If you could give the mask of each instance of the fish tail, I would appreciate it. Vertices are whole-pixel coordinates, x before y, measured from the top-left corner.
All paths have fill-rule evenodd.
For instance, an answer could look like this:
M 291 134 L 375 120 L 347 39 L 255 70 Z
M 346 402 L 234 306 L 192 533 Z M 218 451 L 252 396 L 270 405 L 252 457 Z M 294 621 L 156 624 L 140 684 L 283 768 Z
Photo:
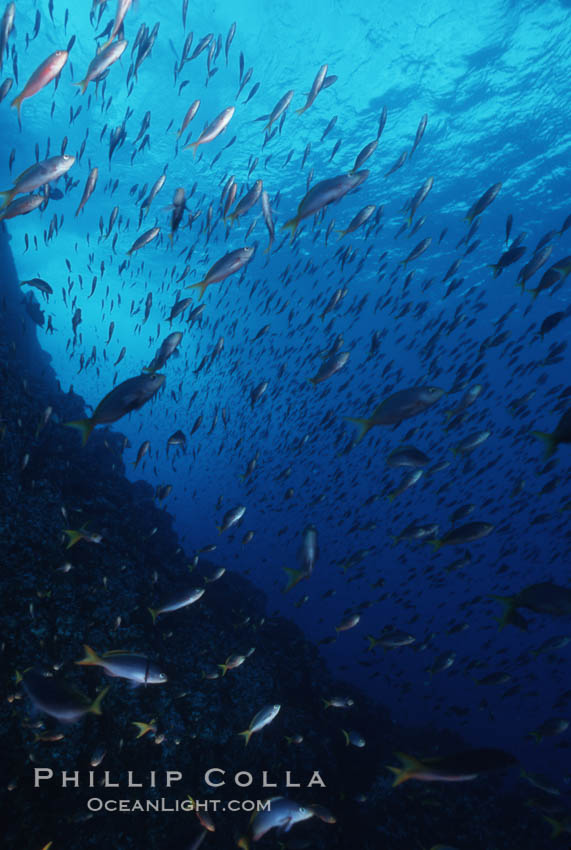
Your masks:
M 449 420 L 454 416 L 455 412 L 454 410 L 450 409 L 445 412 L 445 421 L 447 424 Z
M 537 297 L 539 293 L 539 288 L 534 288 L 532 289 L 527 289 L 528 293 L 532 294 L 533 299 L 535 300 Z
M 22 95 L 18 95 L 12 102 L 11 105 L 12 109 L 15 105 L 17 109 L 18 121 L 21 128 L 21 110 L 23 99 Z
M 367 635 L 366 638 L 369 643 L 369 646 L 367 647 L 367 651 L 373 651 L 373 650 L 377 644 L 376 638 L 372 635 Z
M 81 666 L 101 666 L 101 659 L 94 650 L 87 645 L 84 645 L 85 657 L 75 663 Z
M 515 606 L 515 597 L 511 596 L 506 596 L 492 595 L 491 598 L 499 602 L 504 606 L 504 610 L 501 616 L 497 619 L 499 623 L 499 629 L 502 630 L 506 625 L 510 624 L 512 615 L 516 609 Z
M 74 85 L 81 88 L 82 94 L 84 94 L 88 86 L 89 82 L 89 80 L 85 79 L 73 84 Z
M 223 664 L 216 665 L 222 670 L 222 676 L 225 676 L 227 671 L 229 668 L 226 662 Z
M 245 746 L 247 746 L 251 737 L 253 733 L 253 730 L 248 729 L 238 733 L 239 735 L 244 737 L 245 741 Z
M 97 694 L 95 699 L 89 707 L 88 712 L 98 715 L 101 715 L 101 704 L 105 696 L 109 690 L 111 686 L 106 686 Z
M 344 737 L 346 746 L 348 746 L 350 742 L 350 737 L 348 733 L 345 729 L 341 729 L 341 731 Z
M 74 546 L 78 542 L 82 539 L 83 535 L 81 531 L 77 530 L 69 529 L 64 529 L 63 533 L 68 536 L 68 542 L 66 548 L 68 549 Z
M 393 783 L 393 787 L 396 787 L 406 781 L 414 777 L 422 767 L 421 762 L 416 758 L 401 752 L 394 753 L 401 762 L 401 767 L 387 766 L 387 769 L 394 773 L 396 777 Z
M 345 417 L 346 421 L 350 422 L 356 426 L 358 430 L 357 435 L 355 440 L 355 444 L 359 443 L 373 426 L 371 420 L 365 418 L 361 418 Z
M 193 158 L 196 157 L 196 152 L 199 145 L 198 141 L 193 143 L 192 143 L 184 149 L 192 148 L 193 150 Z
M 324 705 L 324 709 L 331 707 L 332 703 L 328 700 L 324 698 L 322 698 Z
M 546 460 L 550 458 L 554 453 L 557 447 L 557 441 L 555 437 L 552 433 L 548 433 L 539 431 L 531 431 L 532 435 L 539 439 L 544 441 L 545 445 L 545 452 L 544 459 Z
M 92 419 L 87 419 L 76 420 L 64 423 L 65 427 L 70 427 L 80 431 L 82 438 L 82 446 L 85 446 L 94 428 L 96 423 L 95 424 Z
M 246 836 L 242 836 L 237 842 L 237 847 L 242 849 L 240 850 L 249 850 L 250 847 L 248 839 Z
M 292 568 L 284 568 L 284 571 L 288 574 L 289 578 L 288 583 L 282 592 L 286 593 L 290 590 L 300 581 L 308 574 L 305 571 Z
M 314 387 L 316 386 L 317 382 L 315 378 L 308 378 L 307 381 Z
M 304 113 L 305 112 L 307 107 L 305 105 L 304 107 L 296 109 L 295 112 L 296 115 L 300 115 Z
M 474 215 L 472 214 L 468 214 L 464 219 L 464 221 L 471 224 L 474 217 Z
M 547 815 L 543 815 L 544 819 L 551 825 L 552 829 L 551 838 L 553 839 L 557 837 L 561 834 L 563 830 L 563 826 L 562 822 L 554 818 L 548 817 Z
M 536 731 L 532 731 L 529 736 L 530 737 L 534 738 L 534 739 L 537 745 L 538 744 L 542 741 L 543 737 L 540 732 Z
M 493 275 L 496 279 L 500 272 L 499 269 L 499 264 L 487 264 L 487 267 L 493 270 Z
M 409 228 L 412 224 L 413 216 L 413 214 L 410 214 L 407 219 L 407 224 Z
M 157 609 L 154 609 L 149 607 L 148 610 L 152 617 L 153 622 L 153 626 L 155 623 L 159 613 Z
M 198 282 L 187 287 L 188 288 L 196 288 L 200 290 L 199 296 L 199 300 L 201 300 L 208 285 L 206 281 L 202 280 L 202 281 Z
M 0 209 L 4 209 L 6 207 L 11 203 L 13 196 L 13 190 L 8 190 L 6 191 L 0 192 L 0 199 L 2 199 L 2 203 Z
M 441 539 L 436 538 L 436 539 L 426 541 L 431 545 L 432 545 L 435 552 L 439 550 L 444 544 L 443 543 Z
M 339 235 L 339 241 L 346 235 L 347 231 L 345 230 L 336 230 L 336 234 L 337 232 Z
M 285 222 L 281 229 L 284 230 L 291 230 L 291 236 L 292 242 L 295 235 L 297 228 L 299 224 L 299 218 L 295 217 Z
M 392 503 L 396 497 L 396 492 L 394 492 L 387 495 L 387 497 L 388 501 Z
M 153 724 L 144 722 L 133 721 L 133 725 L 135 725 L 139 730 L 136 736 L 136 740 L 142 737 L 150 731 L 151 731 L 155 728 Z

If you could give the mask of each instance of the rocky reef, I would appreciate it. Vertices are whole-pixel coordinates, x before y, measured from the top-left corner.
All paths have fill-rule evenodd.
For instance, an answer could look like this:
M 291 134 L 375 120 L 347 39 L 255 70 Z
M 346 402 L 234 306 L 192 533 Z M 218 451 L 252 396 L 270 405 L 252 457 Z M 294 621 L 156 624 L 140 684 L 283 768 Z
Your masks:
M 237 572 L 228 571 L 217 581 L 207 581 L 217 566 L 202 559 L 193 567 L 193 552 L 183 551 L 172 528 L 171 516 L 156 503 L 151 485 L 126 480 L 122 455 L 126 440 L 117 430 L 97 429 L 85 448 L 63 422 L 86 414 L 82 398 L 62 390 L 23 302 L 5 226 L 0 224 L 1 349 L 0 374 L 0 596 L 3 610 L 0 662 L 4 687 L 0 724 L 2 736 L 1 780 L 4 842 L 9 848 L 40 848 L 53 840 L 53 849 L 82 850 L 89 847 L 146 848 L 192 847 L 205 828 L 195 813 L 181 811 L 137 812 L 89 811 L 88 800 L 164 800 L 167 807 L 186 799 L 255 800 L 283 794 L 303 804 L 322 804 L 335 816 L 335 824 L 314 816 L 278 838 L 274 830 L 262 839 L 260 847 L 412 849 L 443 843 L 472 850 L 524 850 L 546 846 L 549 827 L 524 804 L 523 789 L 508 787 L 502 777 L 466 783 L 409 783 L 394 790 L 386 764 L 394 762 L 394 749 L 425 755 L 465 748 L 465 742 L 440 730 L 399 728 L 384 708 L 331 676 L 317 650 L 290 621 L 267 615 L 264 594 Z M 62 678 L 91 699 L 110 682 L 100 716 L 89 714 L 74 724 L 63 724 L 35 711 L 14 674 L 35 666 Z M 167 683 L 132 688 L 122 679 L 108 679 L 100 668 L 76 666 L 85 643 L 99 652 L 120 649 L 139 652 L 158 662 L 168 675 Z M 217 831 L 207 834 L 204 847 L 229 848 L 248 831 L 248 812 L 208 812 Z M 207 587 L 202 599 L 153 623 L 147 607 L 188 584 Z M 275 703 L 282 707 L 275 721 L 247 744 L 239 734 L 263 706 Z M 86 526 L 102 535 L 100 544 L 83 540 L 67 551 L 63 529 Z M 356 704 L 349 710 L 325 709 L 323 698 L 349 694 Z M 211 678 L 232 653 L 247 654 L 254 650 L 240 667 Z M 224 787 L 209 788 L 203 776 L 210 767 L 226 770 Z M 341 729 L 356 729 L 366 739 L 366 747 L 347 746 Z M 252 774 L 252 785 L 240 788 L 233 779 L 238 770 Z M 78 786 L 62 787 L 62 771 L 78 772 Z M 53 776 L 34 787 L 35 768 L 52 769 Z M 179 771 L 183 778 L 166 788 L 165 771 Z M 316 770 L 327 787 L 305 787 Z M 147 722 L 153 728 L 140 738 L 136 722 Z M 106 770 L 119 788 L 102 786 Z M 286 788 L 286 771 L 300 787 Z M 128 771 L 141 788 L 128 787 Z M 275 787 L 263 787 L 264 772 Z

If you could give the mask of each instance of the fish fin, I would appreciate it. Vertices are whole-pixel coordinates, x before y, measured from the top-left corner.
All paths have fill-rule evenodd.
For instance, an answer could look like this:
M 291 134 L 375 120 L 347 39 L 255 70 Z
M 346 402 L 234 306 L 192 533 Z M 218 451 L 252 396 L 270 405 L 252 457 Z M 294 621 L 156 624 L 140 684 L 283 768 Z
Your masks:
M 355 440 L 355 444 L 359 443 L 373 426 L 371 420 L 365 418 L 361 418 L 345 417 L 346 421 L 350 422 L 356 426 L 358 430 L 357 436 Z
M 208 283 L 204 280 L 201 281 L 196 283 L 188 286 L 187 288 L 196 288 L 200 290 L 199 296 L 199 300 L 201 300 L 208 285 Z
M 296 109 L 295 112 L 296 115 L 300 115 L 304 113 L 306 111 L 307 107 L 305 105 L 304 107 Z
M 227 664 L 225 663 L 226 664 L 221 664 L 217 665 L 222 671 L 222 676 L 225 676 L 227 671 L 229 668 Z
M 0 192 L 0 198 L 3 201 L 0 207 L 1 210 L 8 206 L 11 202 L 13 198 L 13 190 L 8 190 L 6 191 Z
M 153 626 L 155 624 L 159 613 L 157 609 L 154 609 L 149 607 L 148 610 L 152 617 L 153 622 Z
M 322 698 L 322 700 L 324 704 L 324 709 L 331 707 L 332 703 L 328 700 L 324 698 Z
M 367 651 L 373 651 L 377 643 L 376 638 L 372 635 L 367 635 L 366 638 L 369 642 L 369 646 L 367 647 Z
M 81 531 L 70 529 L 64 529 L 63 533 L 68 536 L 68 541 L 66 549 L 68 549 L 75 545 L 78 541 L 82 539 L 83 535 Z
M 155 728 L 153 723 L 140 722 L 136 721 L 132 721 L 133 725 L 137 727 L 139 731 L 135 739 L 138 739 L 142 737 L 150 731 L 151 731 Z
M 393 783 L 393 788 L 412 778 L 422 767 L 422 763 L 416 758 L 401 752 L 394 753 L 401 762 L 401 767 L 387 766 L 388 770 L 395 774 L 396 778 Z
M 464 218 L 464 221 L 471 224 L 474 217 L 473 215 L 469 214 Z
M 289 578 L 288 583 L 282 592 L 286 593 L 290 590 L 300 581 L 308 574 L 303 570 L 299 570 L 292 568 L 284 568 L 284 571 L 288 574 Z
M 247 746 L 251 737 L 253 733 L 253 731 L 249 729 L 248 729 L 237 734 L 244 737 L 245 741 L 245 746 Z
M 193 157 L 197 156 L 196 155 L 197 148 L 199 144 L 198 140 L 197 142 L 192 143 L 183 148 L 183 150 L 187 150 L 191 148 L 193 149 Z
M 548 817 L 547 815 L 543 815 L 544 819 L 551 825 L 552 829 L 551 838 L 553 839 L 557 837 L 561 834 L 563 830 L 563 823 L 554 818 Z
M 74 85 L 81 88 L 82 92 L 82 94 L 84 94 L 88 86 L 89 82 L 89 80 L 85 79 L 73 84 Z
M 531 434 L 537 438 L 544 441 L 545 445 L 545 454 L 544 459 L 546 460 L 550 458 L 554 453 L 557 447 L 557 440 L 553 434 L 539 431 L 532 431 Z
M 348 733 L 345 729 L 341 729 L 341 731 L 344 737 L 346 746 L 348 746 L 350 742 L 350 738 Z
M 439 550 L 444 544 L 443 544 L 442 540 L 438 539 L 433 539 L 435 540 L 428 540 L 427 542 L 431 545 L 432 545 L 435 552 Z
M 392 503 L 396 497 L 396 493 L 391 493 L 387 495 L 387 498 L 390 503 Z
M 95 424 L 92 419 L 81 419 L 63 423 L 66 427 L 70 427 L 80 431 L 82 438 L 82 446 L 85 446 L 95 426 Z
M 90 706 L 87 713 L 93 713 L 97 715 L 101 715 L 101 704 L 105 696 L 109 690 L 111 686 L 106 686 L 97 694 L 95 699 Z
M 237 847 L 242 849 L 240 850 L 250 850 L 250 847 L 248 839 L 246 836 L 242 836 L 237 842 Z
M 101 666 L 101 659 L 94 650 L 87 645 L 84 645 L 85 657 L 75 663 L 81 666 Z
M 293 241 L 297 228 L 299 224 L 299 218 L 295 217 L 285 222 L 281 229 L 284 230 L 291 230 L 291 240 Z
M 11 106 L 12 107 L 16 106 L 17 110 L 18 120 L 19 125 L 21 128 L 21 110 L 23 99 L 22 95 L 19 95 L 12 101 Z

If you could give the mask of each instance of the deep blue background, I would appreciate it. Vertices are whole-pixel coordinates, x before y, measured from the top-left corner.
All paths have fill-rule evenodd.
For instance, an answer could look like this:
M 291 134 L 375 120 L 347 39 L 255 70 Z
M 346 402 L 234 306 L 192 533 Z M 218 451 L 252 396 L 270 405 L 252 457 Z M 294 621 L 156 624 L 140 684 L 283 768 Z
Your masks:
M 38 331 L 65 389 L 72 385 L 94 407 L 115 382 L 138 374 L 168 332 L 166 318 L 179 293 L 187 248 L 194 246 L 187 283 L 199 280 L 221 255 L 242 246 L 253 217 L 259 249 L 244 278 L 234 277 L 207 290 L 201 326 L 172 325 L 185 332 L 178 358 L 168 361 L 166 388 L 158 400 L 118 426 L 132 442 L 124 457 L 133 461 L 141 441 L 150 439 L 153 452 L 132 476 L 174 486 L 165 506 L 173 515 L 190 560 L 198 548 L 216 542 L 215 561 L 249 575 L 270 596 L 270 609 L 289 614 L 316 640 L 333 635 L 346 611 L 371 600 L 357 627 L 322 649 L 331 668 L 385 702 L 400 721 L 461 730 L 471 744 L 505 745 L 530 767 L 565 776 L 567 758 L 558 738 L 537 746 L 524 736 L 558 712 L 552 704 L 570 685 L 569 648 L 533 659 L 528 653 L 548 636 L 567 633 L 570 624 L 532 617 L 529 632 L 496 629 L 499 607 L 488 594 L 516 592 L 536 580 L 569 581 L 569 521 L 569 448 L 560 447 L 553 468 L 544 467 L 541 445 L 528 434 L 534 428 L 553 430 L 565 405 L 560 396 L 568 384 L 568 352 L 545 364 L 551 346 L 569 338 L 568 320 L 541 342 L 536 331 L 544 317 L 569 305 L 568 285 L 534 300 L 516 287 L 517 266 L 494 280 L 489 269 L 504 247 L 506 215 L 514 214 L 512 237 L 525 230 L 528 260 L 543 233 L 559 228 L 570 211 L 569 79 L 571 74 L 569 3 L 399 3 L 395 10 L 347 3 L 298 3 L 191 4 L 185 32 L 223 34 L 237 21 L 228 69 L 221 51 L 217 73 L 205 88 L 206 52 L 187 65 L 173 84 L 173 66 L 185 40 L 179 3 L 164 0 L 159 10 L 140 4 L 126 15 L 127 53 L 108 75 L 104 101 L 92 83 L 84 97 L 70 84 L 82 78 L 115 4 L 92 29 L 87 8 L 71 7 L 64 32 L 65 4 L 55 0 L 53 24 L 46 4 L 20 1 L 15 22 L 19 84 L 1 105 L 1 188 L 10 187 L 9 151 L 16 150 L 13 177 L 44 154 L 49 137 L 53 155 L 66 135 L 74 154 L 89 130 L 84 157 L 69 173 L 80 184 L 44 211 L 8 223 L 21 280 L 38 275 L 51 283 L 55 293 L 46 308 L 57 331 L 52 337 Z M 358 152 L 376 136 L 379 115 L 386 104 L 389 116 L 378 149 L 366 165 L 372 173 L 359 191 L 327 210 L 318 236 L 310 218 L 292 247 L 278 230 L 303 198 L 310 169 L 314 182 L 349 170 Z M 349 453 L 338 456 L 354 432 L 343 416 L 366 416 L 389 392 L 426 382 L 452 391 L 434 409 L 396 428 L 376 429 Z M 495 523 L 493 535 L 470 546 L 472 561 L 460 571 L 445 571 L 464 551 L 403 542 L 393 547 L 391 536 L 413 521 L 437 522 L 444 534 L 454 509 L 469 502 L 477 506 L 472 518 Z M 231 173 L 244 189 L 259 177 L 271 198 L 278 250 L 264 256 L 267 236 L 259 204 L 228 232 L 219 220 L 219 192 Z M 406 439 L 449 466 L 390 503 L 385 497 L 399 483 L 401 471 L 387 468 L 386 455 Z M 464 283 L 445 301 L 442 279 L 457 255 L 468 207 L 497 180 L 504 184 L 496 202 L 482 215 L 478 247 L 459 267 Z M 23 131 L 8 104 L 38 64 L 75 34 L 77 39 L 55 95 L 53 85 L 23 105 Z M 194 141 L 206 122 L 234 103 L 237 110 L 226 133 L 196 157 L 176 149 L 176 131 L 193 99 L 202 99 L 191 128 Z M 302 530 L 309 521 L 318 528 L 320 555 L 314 575 L 286 596 L 284 566 L 295 567 Z M 365 636 L 391 624 L 411 632 L 419 643 L 433 632 L 429 649 L 367 653 Z M 339 229 L 366 203 L 384 205 L 381 231 L 323 240 L 332 216 Z M 125 86 L 130 54 L 139 25 L 160 23 L 159 36 L 129 97 Z M 308 382 L 338 332 L 351 356 L 343 371 L 315 389 Z M 428 217 L 417 237 L 395 236 L 404 218 L 403 206 L 430 174 L 435 186 L 415 217 Z M 461 400 L 460 374 L 468 386 L 482 382 L 484 391 L 461 428 L 446 433 L 444 412 Z M 168 240 L 170 202 L 178 185 L 191 194 L 187 211 L 202 213 L 189 230 L 185 219 L 171 249 Z M 296 92 L 281 132 L 262 149 L 264 116 L 290 87 Z M 339 78 L 302 117 L 295 114 L 322 63 Z M 168 165 L 167 181 L 138 232 L 138 190 L 152 185 Z M 405 292 L 401 262 L 424 235 L 434 239 Z M 389 178 L 382 178 L 403 150 L 410 150 L 422 114 L 428 113 L 427 130 L 411 161 Z M 486 427 L 493 435 L 465 461 L 450 452 L 463 437 Z M 117 272 L 136 236 L 157 222 L 162 236 Z M 240 503 L 248 508 L 238 533 L 216 533 L 224 511 Z M 91 166 L 100 167 L 99 184 L 81 219 L 73 218 Z M 183 453 L 166 449 L 166 440 L 178 428 L 188 435 L 199 414 L 205 418 Z M 126 143 L 108 163 L 109 131 L 121 123 L 130 106 Z M 130 159 L 145 110 L 151 110 L 150 148 Z M 116 204 L 120 210 L 116 250 L 98 234 Z M 514 676 L 510 685 L 482 688 L 471 680 L 502 669 Z M 456 651 L 454 667 L 431 678 L 425 671 L 441 652 Z M 69 287 L 82 311 L 81 340 L 72 345 Z M 338 286 L 349 290 L 341 305 L 322 322 L 319 315 Z M 254 74 L 237 102 L 240 51 Z M 362 564 L 343 572 L 339 564 L 364 547 L 373 550 Z M 555 242 L 550 262 L 570 254 L 570 230 Z M 224 351 L 210 367 L 193 372 L 223 335 Z M 65 217 L 57 238 L 43 244 L 52 214 Z M 270 382 L 265 396 L 252 410 L 249 391 L 262 380 Z M 533 389 L 536 396 L 513 417 L 507 405 Z M 508 329 L 510 337 L 499 347 L 481 349 L 481 342 Z M 367 360 L 373 330 L 384 333 L 380 353 Z M 257 470 L 247 484 L 238 478 L 258 450 Z M 40 35 L 25 48 L 38 8 L 41 13 Z M 203 225 L 211 202 L 215 226 L 207 242 Z M 154 294 L 150 320 L 140 328 L 147 293 Z M 97 363 L 78 373 L 81 353 L 87 359 L 96 346 Z M 350 245 L 355 254 L 342 270 L 339 251 Z M 338 123 L 323 143 L 319 138 L 334 114 Z M 520 476 L 526 487 L 516 500 L 510 494 Z M 265 323 L 272 330 L 256 343 L 251 340 Z M 256 81 L 261 88 L 247 105 L 242 104 Z M 113 364 L 125 344 L 128 353 L 116 371 Z M 94 298 L 88 299 L 93 274 L 99 278 Z M 248 529 L 256 535 L 246 547 L 240 542 Z M 11 60 L 5 61 L 2 79 L 13 74 Z M 343 142 L 332 163 L 329 156 L 338 138 Z M 448 634 L 456 623 L 466 623 L 466 631 Z M 300 165 L 307 144 L 312 147 L 303 170 Z M 70 126 L 69 115 L 81 105 L 83 110 Z M 210 164 L 235 134 L 236 142 Z M 275 479 L 291 465 L 288 481 Z M 424 347 L 439 332 L 433 352 Z M 556 476 L 552 493 L 540 492 Z M 519 693 L 502 696 L 515 683 Z

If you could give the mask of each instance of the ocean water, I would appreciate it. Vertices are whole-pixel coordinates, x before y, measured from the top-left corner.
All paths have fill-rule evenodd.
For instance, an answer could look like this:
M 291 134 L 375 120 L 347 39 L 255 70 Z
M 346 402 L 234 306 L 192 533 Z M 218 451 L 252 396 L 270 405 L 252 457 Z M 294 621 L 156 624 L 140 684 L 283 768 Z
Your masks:
M 65 195 L 6 223 L 20 281 L 41 278 L 54 289 L 47 302 L 34 290 L 55 331 L 36 330 L 64 392 L 72 388 L 94 409 L 113 387 L 141 373 L 171 330 L 184 334 L 176 353 L 161 370 L 167 381 L 153 401 L 111 426 L 129 439 L 122 456 L 130 479 L 173 488 L 159 505 L 169 512 L 189 564 L 203 547 L 216 546 L 205 557 L 246 577 L 267 595 L 267 616 L 290 618 L 319 649 L 322 667 L 388 709 L 395 723 L 463 736 L 466 747 L 498 747 L 514 755 L 525 769 L 543 773 L 568 796 L 568 728 L 537 742 L 529 734 L 554 718 L 570 720 L 570 644 L 532 655 L 550 637 L 570 637 L 569 604 L 560 617 L 519 608 L 528 629 L 497 625 L 503 608 L 493 595 L 512 596 L 541 581 L 564 587 L 569 582 L 570 450 L 563 439 L 549 459 L 534 430 L 553 433 L 569 405 L 569 263 L 571 228 L 562 230 L 571 210 L 569 107 L 571 4 L 562 0 L 523 2 L 357 4 L 353 2 L 189 4 L 184 25 L 181 2 L 135 3 L 124 17 L 125 52 L 102 81 L 78 89 L 117 5 L 19 0 L 0 79 L 15 78 L 1 106 L 0 188 L 7 190 L 25 168 L 65 148 L 76 160 L 66 177 L 51 185 Z M 387 118 L 375 150 L 362 166 L 369 174 L 355 190 L 303 220 L 293 240 L 286 228 L 311 185 L 348 173 L 366 144 L 375 141 L 383 109 Z M 427 385 L 443 389 L 444 397 L 415 416 L 372 428 L 359 443 L 350 418 L 365 418 L 394 392 Z M 454 510 L 475 506 L 456 526 L 477 520 L 494 526 L 484 538 L 438 549 L 425 540 L 394 540 L 409 524 L 438 524 L 437 539 L 451 530 Z M 43 59 L 76 38 L 60 77 L 22 104 L 22 128 L 10 103 Z M 260 200 L 233 224 L 223 220 L 221 194 L 233 175 L 238 200 L 261 179 L 276 232 L 271 251 Z M 207 287 L 202 297 L 192 288 L 223 255 L 247 245 L 257 249 L 245 269 Z M 387 456 L 402 445 L 413 446 L 428 455 L 419 482 L 389 501 L 409 469 L 388 466 Z M 299 569 L 299 548 L 307 525 L 315 525 L 319 552 L 313 571 L 288 591 L 285 568 Z M 196 151 L 182 149 L 227 107 L 236 108 L 225 132 Z M 414 637 L 410 646 L 370 651 L 368 637 L 391 627 Z M 348 360 L 337 373 L 311 386 L 339 334 Z M 552 252 L 520 291 L 518 276 L 545 235 Z M 135 78 L 130 72 L 142 26 L 159 31 Z M 527 251 L 495 277 L 491 267 L 519 235 Z M 473 220 L 480 224 L 467 243 L 469 209 L 498 182 L 498 196 Z M 324 64 L 333 80 L 303 114 L 297 114 Z M 405 227 L 411 200 L 430 176 L 434 183 L 413 216 L 418 232 Z M 170 240 L 173 196 L 180 186 L 187 201 L 180 225 Z M 292 103 L 266 136 L 266 117 L 289 89 Z M 446 416 L 476 384 L 482 390 L 460 420 Z M 75 216 L 91 168 L 99 168 L 98 182 L 81 215 Z M 370 220 L 350 234 L 339 234 L 366 205 L 376 205 Z M 219 534 L 223 515 L 239 505 L 247 509 L 239 525 Z M 140 206 L 161 174 L 167 178 L 140 224 Z M 485 431 L 490 435 L 470 451 L 453 453 L 464 439 Z M 154 226 L 159 237 L 128 256 L 135 239 Z M 532 291 L 550 266 L 557 270 L 551 285 L 535 297 Z M 193 305 L 168 325 L 174 302 L 188 296 Z M 179 140 L 176 134 L 192 101 L 201 105 Z M 122 125 L 125 139 L 110 157 L 110 134 Z M 432 240 L 418 259 L 402 264 L 423 238 Z M 201 38 L 212 32 L 212 41 L 196 58 L 189 59 Z M 167 448 L 168 437 L 180 429 L 187 445 Z M 135 469 L 131 464 L 145 439 L 151 448 Z M 474 681 L 496 672 L 507 676 L 488 686 Z M 349 630 L 336 630 L 351 613 L 361 617 Z M 254 404 L 250 393 L 264 381 L 268 387 Z M 414 151 L 415 134 L 424 115 L 427 125 Z M 201 303 L 205 311 L 190 325 L 188 314 Z M 553 329 L 540 334 L 543 321 L 556 313 Z M 452 665 L 440 671 L 438 659 L 452 652 Z M 233 21 L 237 29 L 225 58 L 225 43 Z M 181 68 L 185 37 L 195 35 Z M 75 334 L 71 323 L 77 308 L 82 314 Z M 387 176 L 403 151 L 407 161 Z M 324 315 L 336 290 L 342 297 Z M 241 479 L 254 456 L 257 468 Z

